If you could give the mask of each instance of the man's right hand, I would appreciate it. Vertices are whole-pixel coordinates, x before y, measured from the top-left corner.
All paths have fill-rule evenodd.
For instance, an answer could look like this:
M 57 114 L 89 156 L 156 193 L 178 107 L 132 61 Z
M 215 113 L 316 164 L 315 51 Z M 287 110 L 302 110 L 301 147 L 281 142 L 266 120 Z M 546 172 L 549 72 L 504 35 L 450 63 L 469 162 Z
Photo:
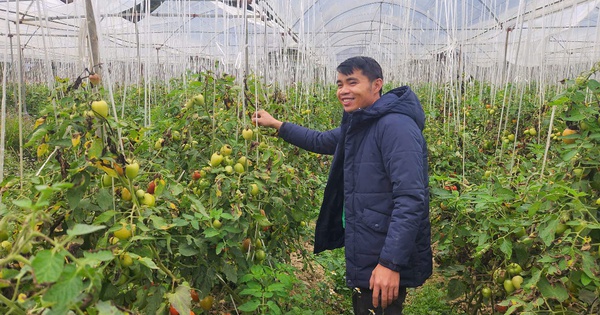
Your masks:
M 267 112 L 263 110 L 259 110 L 252 115 L 252 121 L 258 126 L 264 126 L 274 128 L 278 130 L 282 126 L 282 122 L 278 120 L 273 117 Z

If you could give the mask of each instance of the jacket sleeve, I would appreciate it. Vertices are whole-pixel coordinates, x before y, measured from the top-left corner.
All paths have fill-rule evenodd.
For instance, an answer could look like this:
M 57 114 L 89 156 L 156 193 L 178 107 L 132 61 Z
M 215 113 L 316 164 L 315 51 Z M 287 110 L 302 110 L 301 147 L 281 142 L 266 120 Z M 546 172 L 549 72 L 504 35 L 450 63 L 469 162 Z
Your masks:
M 385 170 L 389 177 L 392 185 L 393 209 L 387 234 L 384 245 L 380 254 L 379 263 L 387 268 L 397 271 L 415 262 L 410 261 L 416 249 L 416 239 L 422 223 L 428 216 L 428 210 L 426 204 L 427 183 L 426 174 L 427 170 L 425 154 L 425 141 L 419 128 L 412 119 L 404 115 L 394 115 L 393 121 L 386 119 L 387 123 L 382 124 L 378 133 L 380 149 Z
M 322 132 L 313 130 L 288 122 L 284 122 L 279 130 L 279 136 L 287 142 L 306 150 L 316 153 L 333 155 L 340 137 L 341 130 L 339 127 L 328 131 Z

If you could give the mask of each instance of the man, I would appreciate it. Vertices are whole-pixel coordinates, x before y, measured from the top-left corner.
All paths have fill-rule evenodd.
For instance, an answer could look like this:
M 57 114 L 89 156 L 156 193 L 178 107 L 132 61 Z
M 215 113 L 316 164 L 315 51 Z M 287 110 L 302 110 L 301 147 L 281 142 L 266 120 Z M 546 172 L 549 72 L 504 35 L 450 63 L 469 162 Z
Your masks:
M 353 57 L 341 63 L 337 69 L 337 96 L 344 110 L 341 126 L 330 131 L 320 132 L 275 119 L 268 112 L 261 110 L 254 114 L 253 121 L 258 125 L 279 129 L 279 136 L 289 143 L 313 152 L 334 155 L 315 232 L 315 253 L 345 246 L 347 285 L 354 288 L 353 303 L 354 314 L 384 314 L 401 314 L 407 287 L 421 286 L 432 273 L 432 258 L 430 237 L 427 147 L 422 132 L 425 121 L 425 115 L 417 97 L 407 86 L 400 87 L 382 95 L 383 77 L 381 67 L 374 59 L 367 57 Z

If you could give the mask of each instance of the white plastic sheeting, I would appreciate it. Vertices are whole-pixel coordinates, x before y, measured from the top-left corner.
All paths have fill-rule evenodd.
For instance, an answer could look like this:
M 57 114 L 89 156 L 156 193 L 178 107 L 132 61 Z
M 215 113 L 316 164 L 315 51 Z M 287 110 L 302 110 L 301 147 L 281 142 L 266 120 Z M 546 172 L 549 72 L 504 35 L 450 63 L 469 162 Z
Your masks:
M 286 70 L 304 68 L 332 68 L 349 56 L 361 54 L 375 57 L 395 72 L 409 67 L 418 71 L 439 72 L 437 68 L 452 68 L 450 72 L 427 76 L 428 81 L 476 73 L 482 69 L 493 69 L 487 75 L 492 77 L 512 66 L 532 72 L 543 72 L 547 69 L 584 69 L 600 59 L 598 25 L 600 0 L 383 0 L 377 1 L 355 0 L 215 0 L 92 0 L 100 36 L 101 60 L 104 64 L 129 64 L 144 68 L 144 74 L 177 73 L 210 69 L 219 64 L 220 70 L 228 72 L 241 71 L 247 65 L 250 71 L 269 77 L 294 73 Z M 67 63 L 79 70 L 89 64 L 85 0 L 0 0 L 0 54 L 10 54 L 12 59 L 16 57 L 18 35 L 24 58 L 52 61 L 55 69 Z M 319 73 L 311 71 L 307 76 L 313 78 Z M 399 75 L 408 78 L 411 72 Z

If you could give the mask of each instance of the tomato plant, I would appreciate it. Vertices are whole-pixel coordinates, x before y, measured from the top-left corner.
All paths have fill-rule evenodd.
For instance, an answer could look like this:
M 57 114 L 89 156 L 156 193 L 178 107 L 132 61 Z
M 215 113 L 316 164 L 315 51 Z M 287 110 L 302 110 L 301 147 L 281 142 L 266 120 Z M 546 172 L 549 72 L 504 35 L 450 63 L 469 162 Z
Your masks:
M 490 117 L 493 104 L 486 108 L 489 100 L 502 99 L 503 90 L 494 95 L 483 87 L 483 93 L 465 95 L 463 108 L 471 114 L 463 116 L 465 124 L 431 106 L 429 127 L 434 122 L 447 124 L 444 132 L 431 127 L 424 132 L 430 143 L 432 202 L 431 216 L 434 228 L 433 240 L 437 242 L 437 260 L 444 275 L 448 278 L 448 296 L 470 312 L 495 307 L 498 311 L 509 312 L 521 311 L 533 313 L 566 309 L 575 313 L 585 312 L 595 303 L 588 297 L 598 293 L 600 281 L 592 250 L 600 241 L 599 211 L 595 202 L 600 191 L 595 182 L 599 169 L 595 156 L 599 155 L 600 125 L 597 121 L 598 107 L 589 105 L 600 97 L 600 83 L 590 78 L 582 86 L 569 81 L 565 90 L 558 90 L 548 87 L 549 106 L 554 106 L 561 112 L 551 127 L 548 112 L 535 114 L 535 92 L 526 92 L 518 113 L 510 104 L 496 110 L 504 113 L 501 119 Z M 522 116 L 535 119 L 536 128 L 526 127 L 526 133 L 519 130 Z M 488 301 L 483 301 L 483 295 L 469 288 L 489 288 L 493 292 Z M 553 140 L 547 149 L 544 137 L 548 134 Z M 592 73 L 599 70 L 595 64 Z M 444 104 L 436 99 L 435 104 Z
M 0 292 L 0 313 L 28 310 L 65 314 L 72 310 L 86 309 L 91 313 L 101 309 L 116 313 L 120 310 L 143 314 L 165 313 L 174 310 L 182 314 L 193 313 L 191 287 L 204 297 L 229 292 L 236 303 L 243 304 L 248 297 L 239 294 L 244 288 L 240 279 L 257 263 L 288 260 L 293 251 L 302 250 L 306 231 L 299 223 L 313 218 L 318 205 L 313 193 L 321 187 L 326 169 L 325 158 L 310 160 L 298 151 L 293 151 L 273 135 L 261 135 L 261 129 L 252 130 L 251 140 L 245 140 L 249 132 L 243 128 L 248 122 L 248 114 L 238 115 L 239 111 L 231 102 L 235 81 L 202 73 L 203 81 L 181 82 L 179 88 L 163 94 L 162 106 L 149 112 L 156 124 L 143 127 L 142 113 L 136 99 L 142 91 L 136 88 L 124 94 L 132 98 L 116 101 L 128 108 L 126 117 L 112 117 L 102 104 L 95 103 L 90 111 L 91 100 L 108 99 L 107 91 L 100 87 L 95 91 L 84 89 L 70 91 L 59 85 L 50 97 L 60 105 L 56 107 L 49 102 L 39 110 L 42 118 L 27 140 L 27 145 L 39 149 L 39 175 L 32 171 L 24 176 L 24 189 L 14 186 L 14 178 L 7 178 L 2 184 L 3 201 L 0 205 L 0 219 L 3 225 Z M 241 245 L 244 239 L 261 241 L 260 252 L 252 243 L 245 251 Z M 15 300 L 19 295 L 28 297 L 21 303 Z M 43 161 L 51 153 L 54 158 Z M 37 280 L 47 284 L 39 287 Z M 219 81 L 214 91 L 213 82 Z

